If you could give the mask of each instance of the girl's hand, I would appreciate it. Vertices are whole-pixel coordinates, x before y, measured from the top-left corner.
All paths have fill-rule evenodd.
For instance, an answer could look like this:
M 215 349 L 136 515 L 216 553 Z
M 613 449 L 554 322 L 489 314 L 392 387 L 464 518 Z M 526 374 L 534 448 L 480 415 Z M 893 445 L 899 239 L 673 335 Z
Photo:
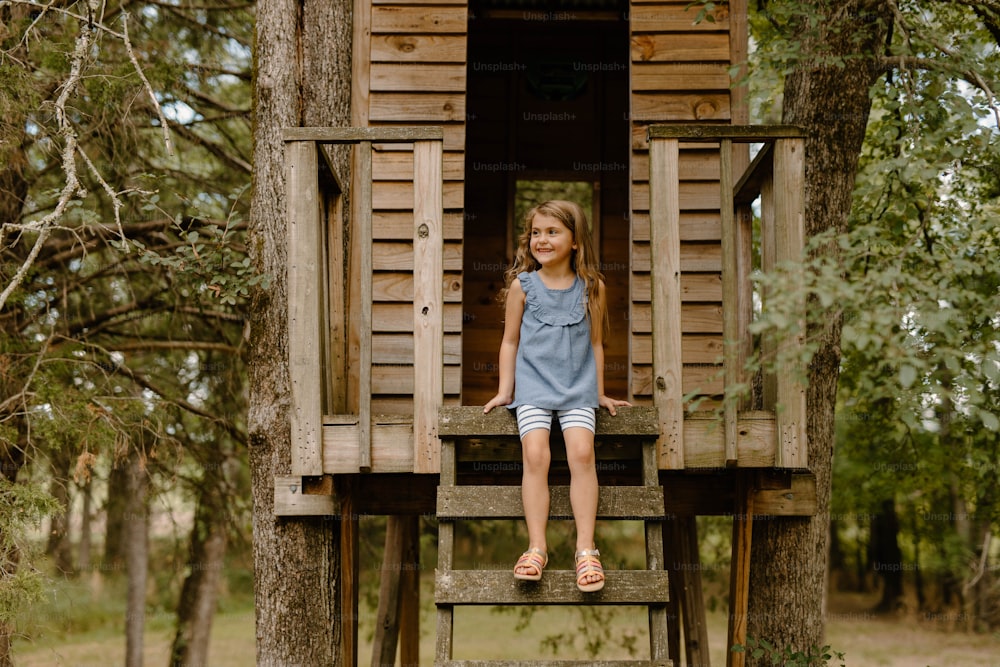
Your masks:
M 599 398 L 599 406 L 602 407 L 607 408 L 612 416 L 616 416 L 617 412 L 616 408 L 626 406 L 631 408 L 631 404 L 627 401 L 614 399 L 602 394 Z
M 513 402 L 513 397 L 500 394 L 498 394 L 485 405 L 483 412 L 485 414 L 489 412 L 495 407 L 498 407 L 508 405 Z

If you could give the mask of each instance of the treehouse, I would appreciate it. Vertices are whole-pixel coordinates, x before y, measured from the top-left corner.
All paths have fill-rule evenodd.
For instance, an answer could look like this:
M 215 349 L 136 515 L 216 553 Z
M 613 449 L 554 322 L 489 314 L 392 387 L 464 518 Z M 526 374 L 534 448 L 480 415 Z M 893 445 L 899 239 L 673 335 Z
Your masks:
M 356 0 L 351 128 L 286 128 L 288 222 L 289 358 L 292 409 L 290 474 L 275 479 L 275 512 L 282 516 L 339 515 L 344 550 L 341 595 L 346 609 L 357 605 L 357 517 L 366 513 L 407 517 L 435 513 L 440 521 L 435 601 L 438 606 L 437 664 L 463 664 L 452 657 L 452 609 L 463 604 L 638 604 L 650 608 L 650 658 L 609 664 L 679 665 L 681 643 L 690 664 L 708 664 L 694 516 L 714 514 L 734 516 L 730 643 L 744 639 L 752 515 L 814 513 L 813 479 L 809 473 L 802 368 L 747 374 L 745 361 L 758 350 L 795 349 L 800 339 L 756 341 L 750 332 L 757 295 L 750 276 L 755 267 L 765 272 L 798 259 L 803 247 L 804 136 L 798 128 L 748 126 L 745 90 L 732 82 L 731 68 L 747 59 L 746 2 L 717 3 L 700 21 L 687 1 L 553 0 Z M 524 204 L 555 191 L 587 208 L 607 288 L 611 327 L 604 368 L 607 393 L 633 402 L 615 418 L 599 415 L 597 440 L 602 516 L 646 521 L 647 569 L 636 572 L 609 571 L 605 591 L 589 598 L 556 581 L 542 590 L 518 588 L 509 572 L 476 572 L 453 567 L 454 520 L 519 517 L 520 450 L 514 420 L 505 409 L 483 415 L 481 406 L 496 392 L 503 310 L 496 298 L 513 255 Z M 376 650 L 393 659 L 398 626 L 404 665 L 415 663 L 415 593 L 397 568 L 395 583 L 384 583 Z M 570 516 L 565 475 L 554 443 L 552 516 Z M 345 664 L 356 664 L 357 614 L 345 614 Z M 413 548 L 413 521 L 391 526 L 393 549 Z M 330 146 L 352 146 L 350 173 L 337 172 Z M 681 616 L 683 629 L 666 623 Z

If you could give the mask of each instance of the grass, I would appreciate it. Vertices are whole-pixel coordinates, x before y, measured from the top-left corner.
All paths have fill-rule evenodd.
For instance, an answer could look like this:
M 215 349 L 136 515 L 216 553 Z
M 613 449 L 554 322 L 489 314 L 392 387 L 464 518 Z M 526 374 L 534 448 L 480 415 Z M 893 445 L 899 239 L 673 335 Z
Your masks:
M 845 653 L 847 667 L 999 667 L 1000 634 L 964 634 L 937 620 L 875 616 L 866 611 L 873 601 L 862 597 L 834 596 L 827 627 L 827 641 L 834 649 Z M 21 624 L 26 636 L 14 646 L 16 663 L 19 667 L 103 667 L 124 662 L 124 641 L 121 628 L 122 598 L 114 583 L 95 591 L 92 582 L 64 582 L 54 591 L 45 606 L 23 616 Z M 464 659 L 502 657 L 512 659 L 555 657 L 545 646 L 546 636 L 561 635 L 573 644 L 560 643 L 559 659 L 588 658 L 581 636 L 574 629 L 580 624 L 580 609 L 570 607 L 542 608 L 533 615 L 527 629 L 519 630 L 523 618 L 516 612 L 498 612 L 488 607 L 460 608 L 455 615 L 455 658 Z M 246 598 L 228 601 L 214 621 L 209 664 L 213 667 L 244 667 L 255 664 L 253 607 Z M 601 654 L 601 658 L 627 658 L 629 654 L 617 641 L 624 638 L 634 642 L 640 657 L 648 655 L 645 611 L 622 608 L 611 620 L 610 642 Z M 167 611 L 149 614 L 144 655 L 148 665 L 165 664 L 172 635 L 172 614 Z M 433 664 L 435 617 L 431 593 L 432 577 L 426 577 L 422 583 L 421 664 Z M 708 614 L 711 661 L 718 667 L 725 664 L 726 618 L 722 610 Z M 359 665 L 369 665 L 374 613 L 369 609 L 362 617 Z

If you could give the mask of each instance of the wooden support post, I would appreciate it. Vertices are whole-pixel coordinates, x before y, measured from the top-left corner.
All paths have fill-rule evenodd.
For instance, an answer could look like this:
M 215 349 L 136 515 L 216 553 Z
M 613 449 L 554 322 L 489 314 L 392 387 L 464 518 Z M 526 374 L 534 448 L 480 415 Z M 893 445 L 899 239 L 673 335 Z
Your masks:
M 693 515 L 682 515 L 677 518 L 677 548 L 676 557 L 681 564 L 681 603 L 683 622 L 685 649 L 688 667 L 709 667 L 710 659 L 707 630 L 706 610 L 704 602 L 702 583 L 702 570 L 699 551 L 697 523 L 697 517 Z
M 661 437 L 659 443 L 659 467 L 663 469 L 684 469 L 684 449 L 683 436 L 684 416 L 682 376 L 680 257 L 679 162 L 679 141 L 673 138 L 662 139 L 650 138 L 650 252 L 652 260 L 651 294 L 653 345 L 653 399 L 659 415 Z
M 378 667 L 395 664 L 397 642 L 399 635 L 399 615 L 401 604 L 401 574 L 404 561 L 403 525 L 404 517 L 391 516 L 387 519 L 383 559 L 380 574 L 380 585 L 373 647 L 371 661 L 372 667 Z
M 673 665 L 680 667 L 681 663 L 681 618 L 682 614 L 681 601 L 683 596 L 681 563 L 678 557 L 678 541 L 679 529 L 676 515 L 667 517 L 663 524 L 665 565 L 670 573 L 669 585 L 670 597 L 667 607 L 669 657 Z
M 372 357 L 372 273 L 373 269 L 372 246 L 373 241 L 372 218 L 372 142 L 360 141 L 356 148 L 356 157 L 358 185 L 358 214 L 355 231 L 359 241 L 359 272 L 360 290 L 358 306 L 359 310 L 359 356 L 358 379 L 359 453 L 359 471 L 367 472 L 371 471 L 371 423 Z
M 788 468 L 806 468 L 808 464 L 806 425 L 806 406 L 805 369 L 795 361 L 799 359 L 805 336 L 804 325 L 805 302 L 803 298 L 799 311 L 803 315 L 798 324 L 799 331 L 784 340 L 781 356 L 789 362 L 780 364 L 776 373 L 776 423 L 778 437 L 775 466 Z M 780 139 L 775 141 L 774 160 L 774 200 L 776 231 L 775 255 L 779 266 L 793 266 L 801 263 L 804 244 L 804 139 Z
M 724 384 L 723 427 L 726 466 L 737 465 L 737 424 L 739 403 L 732 392 L 736 391 L 742 374 L 739 365 L 739 306 L 738 259 L 737 232 L 732 201 L 733 186 L 732 165 L 732 140 L 723 138 L 720 142 L 720 159 L 722 278 Z
M 413 428 L 414 473 L 437 473 L 440 468 L 440 442 L 438 438 L 438 412 L 443 403 L 443 182 L 443 145 L 441 141 L 415 141 L 414 146 L 414 232 L 413 241 L 414 263 L 414 298 L 413 302 L 414 332 L 414 416 Z
M 438 606 L 437 613 L 437 634 L 435 656 L 435 663 L 442 663 L 452 659 L 454 619 L 454 606 Z M 450 572 L 454 565 L 454 521 L 439 521 L 438 528 L 439 535 L 438 562 L 438 572 Z M 455 486 L 457 478 L 455 442 L 442 442 L 440 468 L 440 487 Z
M 669 660 L 668 616 L 667 605 L 649 606 L 648 615 L 651 661 Z M 665 569 L 664 560 L 663 520 L 645 520 L 646 564 L 647 569 L 653 571 L 661 571 Z M 642 443 L 643 486 L 654 487 L 659 491 L 658 462 L 655 440 Z
M 359 577 L 359 527 L 358 516 L 355 510 L 355 490 L 352 483 L 348 481 L 339 486 L 337 490 L 341 505 L 340 574 L 340 599 L 342 654 L 343 664 L 351 666 L 357 665 L 358 657 Z
M 740 471 L 737 476 L 732 535 L 732 549 L 730 595 L 730 610 L 727 647 L 727 667 L 743 667 L 746 663 L 746 653 L 731 651 L 735 644 L 746 645 L 749 592 L 750 566 L 753 520 L 753 487 L 751 483 L 752 471 Z
M 324 292 L 322 282 L 324 271 L 322 260 L 323 237 L 320 222 L 320 196 L 318 176 L 318 154 L 316 144 L 310 141 L 286 142 L 286 166 L 288 230 L 288 256 L 287 271 L 288 299 L 289 371 L 291 411 L 291 474 L 298 475 L 322 475 L 322 369 L 317 358 L 321 343 Z
M 403 567 L 400 578 L 401 597 L 399 618 L 400 622 L 400 662 L 402 667 L 418 667 L 420 659 L 420 563 L 419 515 L 401 517 L 403 537 L 402 541 Z

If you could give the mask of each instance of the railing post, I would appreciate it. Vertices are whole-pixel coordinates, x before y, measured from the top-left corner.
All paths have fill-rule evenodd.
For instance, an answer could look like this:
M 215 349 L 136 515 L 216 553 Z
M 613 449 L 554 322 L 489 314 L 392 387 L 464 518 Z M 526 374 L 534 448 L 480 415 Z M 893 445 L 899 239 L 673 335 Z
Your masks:
M 324 241 L 320 221 L 320 198 L 317 145 L 312 141 L 292 141 L 285 144 L 287 196 L 287 234 L 289 251 L 287 269 L 289 357 L 289 377 L 291 400 L 291 475 L 322 475 L 322 402 L 323 370 L 316 357 L 322 341 L 321 322 L 324 312 L 322 277 L 326 274 L 322 263 Z
M 804 224 L 805 206 L 803 185 L 805 164 L 804 160 L 805 144 L 803 139 L 793 138 L 775 140 L 773 194 L 775 226 L 775 257 L 778 267 L 801 266 L 804 243 Z M 808 468 L 808 453 L 806 423 L 806 397 L 804 370 L 791 362 L 800 359 L 805 336 L 804 321 L 800 321 L 795 335 L 784 338 L 783 348 L 779 353 L 779 363 L 776 373 L 776 428 L 778 439 L 774 465 L 785 468 Z M 805 303 L 801 302 L 798 312 L 805 313 Z
M 369 472 L 372 466 L 371 419 L 372 372 L 372 287 L 373 269 L 372 246 L 373 241 L 372 218 L 372 141 L 359 141 L 356 146 L 358 217 L 356 230 L 359 238 L 359 269 L 360 273 L 359 314 L 359 366 L 358 370 L 359 468 L 360 472 Z
M 721 200 L 720 213 L 721 225 L 722 267 L 723 343 L 723 362 L 724 384 L 723 423 L 725 460 L 727 466 L 735 466 L 738 458 L 737 442 L 739 401 L 731 393 L 741 379 L 740 358 L 739 305 L 741 301 L 739 293 L 738 272 L 738 231 L 734 220 L 732 160 L 732 140 L 723 138 L 720 142 L 720 178 Z
M 684 422 L 681 325 L 679 163 L 679 140 L 675 138 L 656 138 L 650 137 L 650 222 L 651 292 L 653 364 L 653 401 L 658 410 L 661 436 L 658 445 L 659 467 L 665 469 L 684 469 Z
M 414 324 L 414 420 L 413 425 L 414 473 L 435 473 L 440 471 L 440 441 L 438 437 L 438 412 L 443 403 L 443 148 L 442 141 L 415 141 L 414 146 L 414 297 L 413 302 Z

